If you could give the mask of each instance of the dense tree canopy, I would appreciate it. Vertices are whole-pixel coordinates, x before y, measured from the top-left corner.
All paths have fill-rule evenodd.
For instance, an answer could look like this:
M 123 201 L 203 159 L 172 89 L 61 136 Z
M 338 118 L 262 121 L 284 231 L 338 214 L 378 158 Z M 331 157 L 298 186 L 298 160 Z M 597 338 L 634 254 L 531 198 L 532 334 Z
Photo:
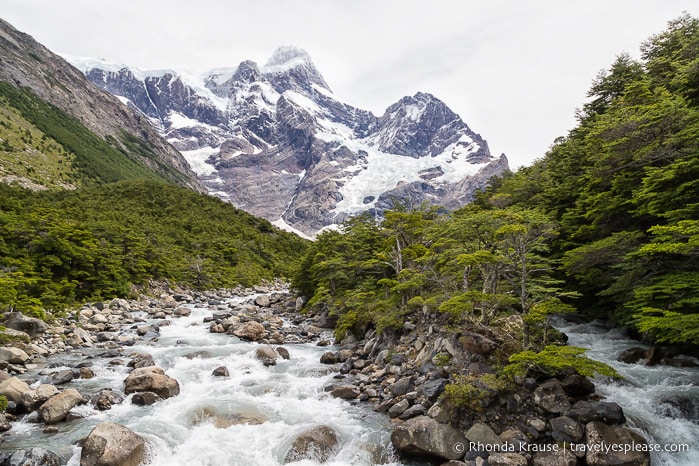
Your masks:
M 685 14 L 642 45 L 641 62 L 621 54 L 609 69 L 598 74 L 578 115 L 579 123 L 566 137 L 558 138 L 548 154 L 532 165 L 498 180 L 470 206 L 448 215 L 439 215 L 434 209 L 388 213 L 380 225 L 367 218 L 353 220 L 339 232 L 322 234 L 304 259 L 308 268 L 297 284 L 311 297 L 310 306 L 324 306 L 340 315 L 339 334 L 373 325 L 380 328 L 401 326 L 405 315 L 416 309 L 443 311 L 462 324 L 489 325 L 498 315 L 520 315 L 523 346 L 545 344 L 546 334 L 530 335 L 550 313 L 570 311 L 574 309 L 633 328 L 655 341 L 699 344 L 699 69 L 699 21 Z
M 303 255 L 307 242 L 292 234 L 277 230 L 267 221 L 253 217 L 218 199 L 164 183 L 145 181 L 129 181 L 73 191 L 37 193 L 0 184 L 0 303 L 4 311 L 14 309 L 41 315 L 45 310 L 59 310 L 76 303 L 127 295 L 132 284 L 145 284 L 149 279 L 167 279 L 183 285 L 201 288 L 211 288 L 254 284 L 263 279 L 290 276 Z

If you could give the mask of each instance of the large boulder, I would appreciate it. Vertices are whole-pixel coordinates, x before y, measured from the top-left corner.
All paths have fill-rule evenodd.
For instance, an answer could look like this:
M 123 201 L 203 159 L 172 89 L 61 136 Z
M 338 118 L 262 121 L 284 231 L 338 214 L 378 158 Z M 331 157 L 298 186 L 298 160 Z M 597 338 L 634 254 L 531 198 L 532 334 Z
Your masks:
M 118 424 L 110 422 L 105 422 L 96 426 L 82 442 L 80 466 L 137 466 L 144 461 L 145 453 L 145 440 L 127 428 Z
M 8 317 L 2 325 L 7 328 L 9 328 L 27 333 L 32 338 L 34 338 L 45 333 L 49 328 L 46 323 L 39 319 L 25 316 L 20 312 L 13 312 L 8 314 Z
M 0 383 L 0 395 L 4 396 L 10 401 L 18 402 L 18 403 L 22 402 L 23 393 L 28 392 L 32 389 L 24 382 L 16 377 L 12 377 Z
M 266 333 L 266 331 L 263 325 L 255 321 L 248 321 L 236 327 L 231 333 L 236 336 L 244 340 L 257 341 L 263 338 Z
M 180 391 L 179 383 L 175 379 L 165 375 L 164 370 L 157 366 L 146 366 L 148 367 L 137 368 L 133 370 L 125 380 L 125 393 L 128 394 L 140 392 L 152 392 L 157 394 L 163 399 L 178 395 Z
M 441 424 L 427 416 L 419 416 L 395 427 L 391 435 L 391 440 L 395 448 L 401 452 L 412 455 L 453 460 L 461 458 L 464 454 L 465 437 L 457 430 L 445 424 Z
M 300 461 L 306 459 L 313 460 L 322 463 L 326 462 L 337 447 L 338 443 L 338 438 L 336 432 L 329 426 L 322 425 L 307 430 L 300 434 L 295 440 L 285 458 L 285 463 Z
M 38 410 L 41 418 L 46 424 L 51 424 L 63 421 L 70 410 L 82 401 L 82 396 L 76 389 L 68 389 L 53 396 L 43 403 Z
M 0 361 L 5 361 L 10 364 L 25 364 L 29 359 L 29 355 L 21 349 L 13 347 L 0 347 Z
M 638 433 L 625 427 L 617 426 L 612 426 L 594 420 L 586 425 L 586 434 L 587 452 L 585 458 L 588 466 L 614 465 L 635 466 L 647 466 L 651 463 L 648 451 L 638 451 L 644 449 L 637 447 L 646 445 L 645 439 Z M 608 445 L 614 448 L 603 448 Z

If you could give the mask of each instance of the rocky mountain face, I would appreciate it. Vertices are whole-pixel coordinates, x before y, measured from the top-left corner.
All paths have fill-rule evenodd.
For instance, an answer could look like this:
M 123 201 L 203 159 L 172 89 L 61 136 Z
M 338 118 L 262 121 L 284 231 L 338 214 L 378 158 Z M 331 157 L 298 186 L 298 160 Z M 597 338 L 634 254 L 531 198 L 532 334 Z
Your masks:
M 8 23 L 0 19 L 0 82 L 5 82 L 19 89 L 29 89 L 40 98 L 79 120 L 81 124 L 100 137 L 114 142 L 123 154 L 151 170 L 160 174 L 163 178 L 203 192 L 204 188 L 181 154 L 171 145 L 167 143 L 142 113 L 126 106 L 113 96 L 91 84 L 81 72 L 34 40 L 31 36 L 18 31 Z
M 456 208 L 471 200 L 476 190 L 484 188 L 490 178 L 509 169 L 505 156 L 491 157 L 486 141 L 473 131 L 439 99 L 425 92 L 403 98 L 391 106 L 380 117 L 345 103 L 334 95 L 306 52 L 293 47 L 278 48 L 264 67 L 247 60 L 234 69 L 212 71 L 200 76 L 190 76 L 169 71 L 146 72 L 104 62 L 67 57 L 90 81 L 141 111 L 153 124 L 184 156 L 210 192 L 249 212 L 267 219 L 280 226 L 312 235 L 329 225 L 340 223 L 351 215 L 366 211 L 378 216 L 397 202 L 416 206 L 424 202 Z

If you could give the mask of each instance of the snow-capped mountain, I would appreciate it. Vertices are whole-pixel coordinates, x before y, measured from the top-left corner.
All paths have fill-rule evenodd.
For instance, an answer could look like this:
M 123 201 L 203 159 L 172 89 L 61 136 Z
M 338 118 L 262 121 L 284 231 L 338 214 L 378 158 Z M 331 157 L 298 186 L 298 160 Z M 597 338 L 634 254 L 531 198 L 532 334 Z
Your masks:
M 306 52 L 294 47 L 278 48 L 264 67 L 245 60 L 237 68 L 215 70 L 198 77 L 172 71 L 144 71 L 100 61 L 66 57 L 94 83 L 139 109 L 184 156 L 211 192 L 254 214 L 309 235 L 359 212 L 370 211 L 378 215 L 398 202 L 415 205 L 425 202 L 456 208 L 471 200 L 475 191 L 486 186 L 489 178 L 508 169 L 506 156 L 495 158 L 490 155 L 487 143 L 442 102 L 430 94 L 422 93 L 403 98 L 388 108 L 381 118 L 343 102 L 334 95 Z

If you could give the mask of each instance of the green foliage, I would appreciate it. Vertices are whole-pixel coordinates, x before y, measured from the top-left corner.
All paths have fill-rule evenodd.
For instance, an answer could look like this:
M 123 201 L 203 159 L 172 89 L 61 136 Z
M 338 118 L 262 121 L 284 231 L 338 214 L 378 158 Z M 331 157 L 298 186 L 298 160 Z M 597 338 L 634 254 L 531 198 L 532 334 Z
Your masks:
M 684 343 L 699 344 L 699 314 L 695 313 L 687 314 L 654 308 L 641 308 L 633 317 L 637 320 L 636 325 L 639 331 L 650 335 L 655 341 L 665 343 Z
M 253 217 L 218 199 L 164 183 L 145 181 L 130 181 L 65 192 L 32 192 L 0 184 L 0 305 L 8 310 L 14 309 L 42 318 L 44 310 L 60 310 L 77 303 L 128 295 L 132 284 L 144 284 L 150 279 L 168 279 L 183 285 L 202 289 L 254 284 L 264 279 L 292 276 L 308 243 L 292 234 L 276 230 L 267 221 Z
M 544 374 L 548 376 L 555 376 L 561 374 L 565 369 L 574 368 L 580 375 L 592 377 L 596 374 L 618 378 L 622 377 L 611 367 L 601 362 L 590 359 L 583 355 L 586 349 L 572 346 L 547 345 L 543 350 L 536 352 L 528 350 L 512 355 L 509 359 L 510 364 L 504 367 L 504 373 L 511 376 L 517 375 L 524 376 L 531 372 L 538 374 Z
M 542 209 L 558 226 L 557 237 L 545 244 L 550 250 L 538 253 L 551 262 L 553 277 L 562 291 L 580 293 L 575 305 L 590 316 L 608 318 L 619 324 L 633 326 L 657 341 L 692 342 L 696 340 L 691 331 L 673 332 L 682 321 L 691 325 L 699 311 L 699 285 L 693 277 L 699 272 L 697 222 L 699 212 L 699 21 L 686 14 L 669 23 L 667 30 L 650 38 L 642 46 L 640 63 L 623 54 L 594 81 L 589 95 L 592 99 L 579 115 L 579 125 L 564 138 L 559 138 L 546 156 L 533 165 L 496 182 L 477 202 L 482 209 L 503 206 Z
M 457 376 L 454 381 L 446 386 L 443 397 L 446 406 L 453 410 L 464 409 L 472 411 L 481 412 L 487 408 L 495 397 L 510 389 L 510 384 L 508 380 L 493 374 L 483 374 L 476 376 Z
M 2 413 L 6 411 L 8 405 L 8 401 L 6 397 L 2 395 L 0 395 L 0 413 Z

